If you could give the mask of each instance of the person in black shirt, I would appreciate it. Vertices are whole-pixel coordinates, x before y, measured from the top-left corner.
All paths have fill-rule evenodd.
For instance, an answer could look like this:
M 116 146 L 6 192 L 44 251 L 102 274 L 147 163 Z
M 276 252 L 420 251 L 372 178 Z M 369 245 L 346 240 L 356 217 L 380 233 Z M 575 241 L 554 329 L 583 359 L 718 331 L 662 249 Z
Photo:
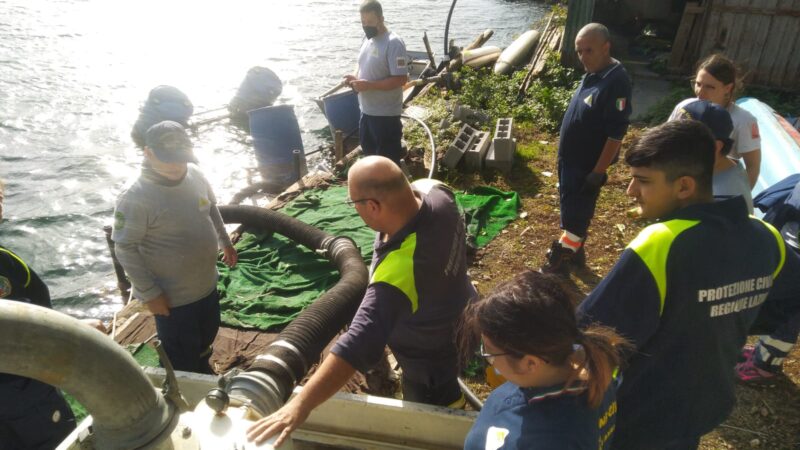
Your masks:
M 0 449 L 53 449 L 76 427 L 75 418 L 69 406 L 59 392 L 51 386 L 36 380 L 9 374 L 0 374 L 0 433 Z M 51 304 L 48 288 L 33 270 L 18 256 L 9 250 L 0 246 L 0 301 L 16 300 L 50 308 Z M 3 185 L 0 181 L 0 220 L 2 220 Z

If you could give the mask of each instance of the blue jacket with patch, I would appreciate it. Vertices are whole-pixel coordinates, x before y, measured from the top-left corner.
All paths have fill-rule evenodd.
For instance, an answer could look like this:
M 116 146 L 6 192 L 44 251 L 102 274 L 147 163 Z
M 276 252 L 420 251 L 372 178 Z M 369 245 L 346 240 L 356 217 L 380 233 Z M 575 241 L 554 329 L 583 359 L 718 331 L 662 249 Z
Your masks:
M 629 358 L 618 394 L 619 410 L 614 448 L 647 448 L 676 439 L 698 437 L 710 431 L 728 416 L 734 405 L 734 367 L 751 325 L 768 295 L 796 309 L 800 292 L 800 262 L 793 252 L 787 252 L 783 240 L 773 227 L 748 215 L 744 199 L 738 197 L 720 202 L 693 205 L 679 210 L 665 220 L 647 227 L 632 241 L 612 270 L 579 307 L 579 318 L 582 325 L 596 322 L 613 327 L 634 344 L 636 350 Z
M 495 390 L 487 399 L 478 417 L 466 438 L 464 446 L 465 450 L 504 449 L 549 450 L 606 450 L 613 435 L 617 406 L 615 400 L 615 382 L 609 385 L 600 407 L 593 409 L 587 405 L 585 388 L 565 390 L 563 385 L 538 388 L 523 388 L 508 382 Z
M 570 166 L 584 169 L 588 172 L 593 169 L 608 138 L 622 140 L 627 130 L 632 109 L 630 100 L 632 90 L 630 78 L 624 68 L 617 60 L 600 72 L 586 74 L 572 98 L 562 121 L 558 154 L 559 160 Z

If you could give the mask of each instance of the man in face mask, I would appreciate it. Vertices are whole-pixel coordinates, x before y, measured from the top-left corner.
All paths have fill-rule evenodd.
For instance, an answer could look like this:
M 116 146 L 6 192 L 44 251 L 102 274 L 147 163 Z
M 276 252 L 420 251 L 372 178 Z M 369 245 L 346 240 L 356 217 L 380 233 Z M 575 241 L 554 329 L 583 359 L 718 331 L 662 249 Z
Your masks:
M 361 111 L 359 134 L 363 154 L 385 156 L 398 164 L 402 156 L 401 140 L 402 136 L 402 125 L 400 117 L 402 110 L 402 87 L 408 80 L 408 61 L 405 44 L 401 38 L 386 28 L 383 17 L 381 4 L 375 0 L 365 0 L 360 7 L 361 20 L 366 38 L 361 46 L 357 69 L 354 75 L 346 75 L 343 80 L 357 92 Z

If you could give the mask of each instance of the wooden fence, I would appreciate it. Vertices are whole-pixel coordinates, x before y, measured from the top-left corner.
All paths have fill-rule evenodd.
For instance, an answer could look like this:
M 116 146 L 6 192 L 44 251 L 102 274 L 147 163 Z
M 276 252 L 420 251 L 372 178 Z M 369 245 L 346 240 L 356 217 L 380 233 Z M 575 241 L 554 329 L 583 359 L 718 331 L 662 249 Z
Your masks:
M 734 60 L 744 69 L 747 83 L 793 90 L 800 89 L 800 0 L 702 0 L 687 3 L 673 46 L 669 64 L 671 71 L 689 74 L 698 60 L 712 53 L 721 53 Z

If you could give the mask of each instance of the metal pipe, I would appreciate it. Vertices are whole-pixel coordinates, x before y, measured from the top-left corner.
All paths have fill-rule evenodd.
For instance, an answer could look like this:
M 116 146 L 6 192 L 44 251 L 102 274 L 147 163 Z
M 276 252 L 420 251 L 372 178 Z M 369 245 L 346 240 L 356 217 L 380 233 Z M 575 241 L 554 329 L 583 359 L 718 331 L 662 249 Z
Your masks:
M 0 301 L 0 371 L 35 379 L 59 388 L 73 396 L 89 411 L 93 419 L 91 441 L 94 448 L 113 449 L 135 449 L 151 443 L 163 434 L 168 434 L 177 422 L 176 407 L 157 393 L 132 356 L 106 335 L 67 315 L 45 308 L 16 301 Z
M 465 397 L 466 401 L 477 411 L 482 411 L 483 403 L 472 391 L 460 377 L 457 380 L 460 388 Z
M 450 57 L 450 48 L 448 39 L 449 31 L 450 24 L 452 16 L 457 0 L 453 0 L 450 7 L 446 22 L 444 34 L 444 48 L 445 58 Z
M 114 243 L 111 237 L 112 233 L 112 226 L 104 226 L 103 229 L 108 247 L 111 255 L 112 262 L 117 280 L 117 285 L 125 305 L 129 300 L 129 296 L 131 292 L 131 284 L 126 275 L 122 266 L 117 258 Z
M 293 163 L 294 175 L 295 181 L 301 180 L 303 175 L 302 166 L 302 160 L 303 156 L 302 151 L 298 149 L 294 149 L 292 152 L 293 156 Z

